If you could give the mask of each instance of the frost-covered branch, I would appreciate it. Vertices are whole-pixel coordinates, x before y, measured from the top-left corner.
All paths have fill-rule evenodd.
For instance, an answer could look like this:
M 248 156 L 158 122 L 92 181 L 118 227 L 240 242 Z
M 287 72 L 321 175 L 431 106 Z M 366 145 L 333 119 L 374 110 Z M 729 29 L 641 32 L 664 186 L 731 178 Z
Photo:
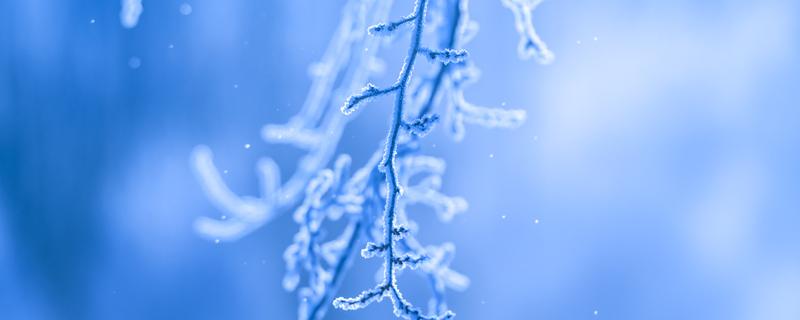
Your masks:
M 419 54 L 423 55 L 427 58 L 432 61 L 439 62 L 445 64 L 455 63 L 464 61 L 468 56 L 468 52 L 463 49 L 451 49 L 447 48 L 439 50 L 437 50 L 426 48 L 420 48 L 418 51 Z
M 350 96 L 342 107 L 341 110 L 343 114 L 348 115 L 356 111 L 359 104 L 363 103 L 376 97 L 390 93 L 395 91 L 399 89 L 399 85 L 394 85 L 390 87 L 386 88 L 377 88 L 374 84 L 369 83 L 358 93 Z
M 501 0 L 503 4 L 513 12 L 515 20 L 515 27 L 520 36 L 520 41 L 518 47 L 518 55 L 523 59 L 535 58 L 540 64 L 549 64 L 554 60 L 555 56 L 548 48 L 546 44 L 541 39 L 534 29 L 532 16 L 535 9 L 544 0 Z
M 386 22 L 392 0 L 347 0 L 342 20 L 321 61 L 310 68 L 312 84 L 301 110 L 284 125 L 265 125 L 261 133 L 266 142 L 289 144 L 307 152 L 299 161 L 297 170 L 282 184 L 278 166 L 269 158 L 260 159 L 256 170 L 261 181 L 258 196 L 240 196 L 230 190 L 213 162 L 213 154 L 207 146 L 196 146 L 191 157 L 196 175 L 209 199 L 224 215 L 222 219 L 199 218 L 194 226 L 201 235 L 216 240 L 235 240 L 258 228 L 283 212 L 292 210 L 299 229 L 284 255 L 287 270 L 282 284 L 287 291 L 297 291 L 300 301 L 298 319 L 321 319 L 330 305 L 342 310 L 357 310 L 388 297 L 392 302 L 394 315 L 409 319 L 448 319 L 455 316 L 445 302 L 446 289 L 463 290 L 469 285 L 469 278 L 449 268 L 456 249 L 451 243 L 423 246 L 417 239 L 418 225 L 408 216 L 407 207 L 415 203 L 430 207 L 444 223 L 468 209 L 466 200 L 442 193 L 442 179 L 445 169 L 445 160 L 422 154 L 419 140 L 443 123 L 457 140 L 463 138 L 465 124 L 511 128 L 518 126 L 525 120 L 525 111 L 480 107 L 464 99 L 464 87 L 478 79 L 479 72 L 462 46 L 476 34 L 477 24 L 469 19 L 467 0 L 416 0 L 412 13 L 396 21 Z M 385 141 L 364 165 L 351 174 L 351 158 L 342 153 L 331 164 L 345 126 L 358 115 L 360 106 L 380 96 L 394 96 L 390 126 Z M 383 88 L 368 81 L 383 65 L 376 55 L 384 37 L 392 37 L 410 29 L 410 42 L 396 82 Z M 380 276 L 375 286 L 352 297 L 336 297 L 343 278 L 353 260 L 359 253 L 364 258 L 383 258 Z M 405 299 L 397 281 L 397 274 L 408 269 L 424 277 L 432 288 L 429 309 L 426 313 Z M 525 24 L 530 22 L 531 1 L 503 0 Z M 418 55 L 427 58 L 434 66 L 429 76 L 412 77 Z M 347 225 L 339 234 L 330 234 L 325 224 L 345 220 Z M 432 45 L 423 46 L 423 35 L 434 34 Z
M 409 15 L 397 21 L 386 23 L 382 23 L 371 26 L 368 29 L 368 34 L 376 36 L 388 36 L 393 35 L 395 30 L 400 26 L 408 24 L 416 19 L 416 15 Z
M 424 136 L 428 134 L 433 128 L 435 124 L 439 122 L 440 117 L 436 114 L 429 114 L 416 119 L 411 122 L 404 121 L 401 125 L 407 131 L 415 135 L 420 136 Z
M 224 241 L 233 241 L 256 229 L 298 203 L 306 185 L 315 174 L 326 166 L 334 154 L 344 128 L 349 120 L 345 116 L 331 108 L 340 104 L 345 94 L 363 85 L 374 71 L 380 40 L 366 35 L 364 29 L 372 22 L 386 20 L 392 1 L 364 0 L 349 0 L 344 9 L 341 22 L 322 60 L 313 68 L 311 88 L 300 111 L 284 125 L 266 125 L 262 131 L 262 137 L 269 143 L 288 143 L 309 152 L 300 159 L 297 171 L 284 183 L 268 190 L 263 188 L 259 197 L 237 196 L 227 186 L 211 160 L 213 155 L 209 147 L 198 145 L 191 157 L 194 170 L 209 199 L 225 213 L 226 219 L 199 218 L 195 224 L 195 229 L 206 238 Z M 274 163 L 270 158 L 262 158 L 259 168 L 262 180 L 278 181 L 279 169 L 263 171 L 261 163 Z
M 396 271 L 407 267 L 415 268 L 428 257 L 405 254 L 400 254 L 395 247 L 395 235 L 394 230 L 398 227 L 396 223 L 397 204 L 401 191 L 396 164 L 398 146 L 400 139 L 400 130 L 403 123 L 405 96 L 420 48 L 428 0 L 417 0 L 413 12 L 412 31 L 410 45 L 397 81 L 391 88 L 396 88 L 394 108 L 392 114 L 392 121 L 386 141 L 383 158 L 380 164 L 380 170 L 385 173 L 386 184 L 388 188 L 383 218 L 383 243 L 379 245 L 373 244 L 371 248 L 381 248 L 384 259 L 384 278 L 376 287 L 365 291 L 353 298 L 338 298 L 334 300 L 334 306 L 341 309 L 350 310 L 363 308 L 387 295 L 392 299 L 395 315 L 409 319 L 441 319 L 453 317 L 453 313 L 449 311 L 441 315 L 424 316 L 420 311 L 404 298 L 397 284 L 396 277 Z M 376 252 L 368 247 L 367 253 Z

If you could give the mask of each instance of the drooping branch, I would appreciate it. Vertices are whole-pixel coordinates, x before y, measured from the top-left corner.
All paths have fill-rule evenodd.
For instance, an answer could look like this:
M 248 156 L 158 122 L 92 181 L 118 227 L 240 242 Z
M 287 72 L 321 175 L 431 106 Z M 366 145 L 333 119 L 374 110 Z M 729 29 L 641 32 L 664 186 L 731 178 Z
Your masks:
M 444 301 L 445 289 L 463 290 L 469 283 L 468 278 L 449 268 L 454 252 L 454 245 L 423 246 L 415 239 L 418 227 L 406 214 L 408 204 L 420 204 L 430 207 L 444 223 L 467 209 L 466 200 L 441 193 L 444 160 L 421 154 L 418 140 L 443 122 L 459 140 L 465 123 L 494 127 L 516 127 L 525 119 L 525 111 L 482 107 L 466 102 L 463 87 L 477 79 L 478 73 L 463 46 L 475 33 L 478 25 L 469 19 L 466 0 L 416 0 L 411 14 L 385 24 L 392 0 L 348 0 L 342 21 L 321 62 L 311 67 L 312 87 L 299 113 L 283 125 L 265 125 L 261 135 L 269 143 L 286 143 L 309 152 L 299 160 L 297 170 L 282 185 L 278 165 L 268 158 L 261 159 L 258 164 L 261 192 L 257 197 L 239 196 L 230 190 L 212 160 L 210 148 L 198 145 L 192 156 L 195 171 L 212 203 L 227 215 L 219 219 L 203 217 L 194 226 L 207 238 L 234 240 L 256 229 L 292 207 L 300 229 L 284 255 L 287 271 L 283 286 L 290 291 L 297 290 L 300 299 L 299 320 L 321 319 L 330 303 L 342 310 L 356 310 L 389 296 L 396 316 L 411 319 L 446 319 L 454 316 Z M 334 155 L 345 127 L 357 115 L 359 106 L 384 95 L 394 97 L 391 121 L 385 141 L 362 168 L 349 175 L 350 159 L 346 154 L 339 155 L 330 169 L 326 169 Z M 396 82 L 386 87 L 379 87 L 367 82 L 383 63 L 375 56 L 383 37 L 396 35 L 410 29 L 410 42 Z M 382 278 L 375 287 L 351 298 L 335 298 L 344 275 L 359 249 L 363 258 L 383 257 Z M 427 315 L 403 298 L 396 279 L 398 271 L 412 268 L 427 279 L 432 289 L 431 308 Z M 530 12 L 540 0 L 503 0 L 524 25 L 530 24 Z M 425 57 L 437 67 L 431 77 L 412 83 L 417 56 Z M 439 27 L 435 48 L 421 47 L 426 22 Z M 347 227 L 334 239 L 327 239 L 323 224 L 347 218 Z M 532 28 L 524 27 L 520 35 L 531 38 Z M 444 103 L 443 116 L 433 112 L 440 102 Z M 429 6 L 437 16 L 427 20 Z M 303 275 L 307 275 L 307 282 L 300 286 Z

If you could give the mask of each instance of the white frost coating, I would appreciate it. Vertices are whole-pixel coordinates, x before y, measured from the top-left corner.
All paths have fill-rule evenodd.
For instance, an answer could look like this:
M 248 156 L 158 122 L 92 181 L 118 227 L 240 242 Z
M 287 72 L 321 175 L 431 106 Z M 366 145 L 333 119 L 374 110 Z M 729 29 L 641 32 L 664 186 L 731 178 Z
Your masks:
M 422 265 L 422 269 L 433 274 L 442 281 L 445 286 L 454 290 L 461 291 L 465 290 L 470 284 L 469 278 L 449 268 L 450 263 L 454 257 L 455 251 L 455 246 L 451 243 L 447 242 L 439 246 L 429 246 L 425 248 L 426 254 L 431 258 L 428 262 Z
M 262 216 L 260 220 L 244 219 L 230 219 L 223 221 L 200 217 L 195 224 L 196 230 L 204 236 L 217 235 L 221 239 L 233 240 L 243 236 L 267 222 L 284 209 L 295 206 L 300 199 L 309 180 L 328 163 L 336 150 L 337 143 L 319 143 L 323 138 L 329 141 L 338 141 L 349 119 L 337 111 L 327 112 L 333 104 L 340 105 L 345 93 L 353 92 L 365 83 L 375 67 L 374 59 L 380 45 L 381 39 L 365 36 L 366 19 L 381 21 L 385 20 L 391 5 L 391 1 L 375 1 L 374 7 L 365 5 L 362 0 L 350 0 L 346 6 L 342 21 L 321 62 L 311 68 L 312 86 L 300 112 L 284 125 L 266 125 L 260 134 L 265 141 L 275 143 L 287 143 L 310 152 L 299 161 L 297 170 L 291 176 L 268 201 L 264 199 L 240 198 L 232 193 L 224 184 L 212 164 L 208 148 L 203 146 L 197 148 L 192 157 L 195 170 L 212 202 L 223 210 L 230 212 L 231 205 L 250 214 L 254 211 Z M 350 198 L 342 199 L 343 212 L 360 212 L 359 199 Z M 340 84 L 336 79 L 348 79 Z M 264 188 L 262 197 L 269 193 Z M 355 46 L 364 50 L 352 50 Z M 279 176 L 276 168 L 274 176 Z
M 463 116 L 463 121 L 469 123 L 475 124 L 490 128 L 514 128 L 518 127 L 525 122 L 526 116 L 525 110 L 519 109 L 504 109 L 483 107 L 471 104 L 464 99 L 462 91 L 455 91 L 453 95 L 455 106 Z
M 542 64 L 548 64 L 553 62 L 555 55 L 548 48 L 535 31 L 532 20 L 532 13 L 537 6 L 541 4 L 542 0 L 501 0 L 502 4 L 508 8 L 513 12 L 515 20 L 515 26 L 517 31 L 520 35 L 520 40 L 518 49 L 518 53 L 521 59 L 528 59 L 532 57 Z
M 138 23 L 139 18 L 143 11 L 142 0 L 122 0 L 121 2 L 120 21 L 123 27 L 128 28 L 134 28 Z
M 273 206 L 276 201 L 276 197 L 280 192 L 280 170 L 277 164 L 271 158 L 261 158 L 258 162 L 257 167 L 260 181 L 261 191 L 261 197 L 266 201 L 268 205 Z
M 406 188 L 405 199 L 406 204 L 414 204 L 418 203 L 427 205 L 434 209 L 440 220 L 444 222 L 448 222 L 452 220 L 454 216 L 467 210 L 469 205 L 466 200 L 460 197 L 453 197 L 447 196 L 439 192 L 441 188 L 441 176 L 434 175 L 425 178 L 416 185 Z
M 221 220 L 204 217 L 198 219 L 194 225 L 197 232 L 206 237 L 226 241 L 236 240 L 250 229 L 260 225 L 272 218 L 275 198 L 278 193 L 280 177 L 277 165 L 270 159 L 264 158 L 259 161 L 258 168 L 261 190 L 261 196 L 257 198 L 247 196 L 241 197 L 232 192 L 224 182 L 219 172 L 213 163 L 213 154 L 207 146 L 201 145 L 195 148 L 191 155 L 192 167 L 207 196 L 215 206 L 226 214 L 226 220 Z
M 430 156 L 418 155 L 413 156 L 406 156 L 400 160 L 400 169 L 401 185 L 405 186 L 403 196 L 399 204 L 402 212 L 405 206 L 411 204 L 423 204 L 432 208 L 435 212 L 441 221 L 446 222 L 452 220 L 454 216 L 467 210 L 469 205 L 466 200 L 460 197 L 452 197 L 441 193 L 442 181 L 441 177 L 444 173 L 446 165 L 443 159 Z M 410 182 L 414 177 L 421 177 L 417 183 L 412 185 Z M 402 215 L 398 219 L 405 219 Z
M 463 91 L 458 84 L 451 90 L 449 100 L 446 101 L 448 110 L 451 115 L 446 119 L 446 121 L 454 140 L 459 141 L 463 139 L 465 131 L 464 124 L 467 123 L 479 125 L 489 128 L 515 128 L 520 126 L 526 120 L 526 114 L 525 110 L 519 109 L 514 109 L 492 108 L 474 105 L 466 101 L 463 96 Z
M 306 150 L 312 150 L 318 146 L 321 142 L 323 137 L 317 131 L 297 126 L 275 125 L 270 124 L 264 126 L 261 131 L 262 140 L 272 143 L 280 143 L 291 144 Z
M 418 174 L 443 175 L 446 167 L 446 163 L 443 159 L 435 157 L 422 155 L 413 155 L 411 156 L 407 156 L 401 159 L 402 174 L 404 179 L 404 184 L 407 185 L 410 178 Z

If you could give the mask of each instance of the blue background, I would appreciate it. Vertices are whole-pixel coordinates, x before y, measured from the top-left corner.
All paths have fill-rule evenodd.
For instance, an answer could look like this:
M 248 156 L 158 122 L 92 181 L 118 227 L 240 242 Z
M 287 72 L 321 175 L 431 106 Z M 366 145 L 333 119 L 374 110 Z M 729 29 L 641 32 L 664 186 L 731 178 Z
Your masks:
M 455 242 L 458 251 L 453 267 L 472 278 L 469 290 L 449 294 L 450 306 L 465 319 L 800 319 L 800 61 L 799 4 L 794 1 L 625 1 L 551 0 L 535 11 L 536 28 L 558 57 L 552 66 L 516 59 L 517 38 L 511 13 L 497 1 L 472 0 L 471 13 L 482 29 L 467 49 L 483 72 L 481 80 L 467 91 L 468 100 L 485 105 L 521 107 L 528 111 L 528 121 L 516 131 L 469 127 L 465 141 L 453 144 L 442 131 L 430 135 L 427 151 L 450 159 L 443 190 L 470 200 L 470 210 L 446 225 L 427 215 L 416 216 L 424 243 Z M 271 155 L 288 175 L 301 152 L 260 142 L 259 131 L 264 123 L 284 123 L 300 106 L 308 88 L 307 66 L 320 58 L 339 16 L 343 0 L 244 1 L 194 0 L 189 16 L 178 12 L 183 1 L 147 0 L 137 28 L 125 29 L 119 23 L 119 1 L 10 0 L 0 2 L 0 310 L 1 319 L 292 319 L 296 312 L 296 296 L 281 289 L 284 266 L 281 256 L 297 228 L 287 214 L 237 242 L 216 245 L 194 234 L 191 223 L 199 216 L 218 217 L 191 172 L 188 155 L 196 144 L 209 144 L 234 191 L 246 194 L 258 193 L 254 167 L 259 156 Z M 362 163 L 384 135 L 390 105 L 389 99 L 372 104 L 346 131 L 340 148 Z M 371 286 L 379 262 L 357 260 L 340 291 L 349 296 Z M 389 302 L 356 312 L 329 310 L 328 319 L 392 319 Z M 429 294 L 421 279 L 408 272 L 400 281 L 408 298 L 423 306 Z M 388 70 L 376 83 L 392 81 L 404 51 L 404 39 L 383 50 Z M 396 1 L 396 16 L 410 11 L 412 1 Z M 128 66 L 132 57 L 141 61 L 138 69 Z

